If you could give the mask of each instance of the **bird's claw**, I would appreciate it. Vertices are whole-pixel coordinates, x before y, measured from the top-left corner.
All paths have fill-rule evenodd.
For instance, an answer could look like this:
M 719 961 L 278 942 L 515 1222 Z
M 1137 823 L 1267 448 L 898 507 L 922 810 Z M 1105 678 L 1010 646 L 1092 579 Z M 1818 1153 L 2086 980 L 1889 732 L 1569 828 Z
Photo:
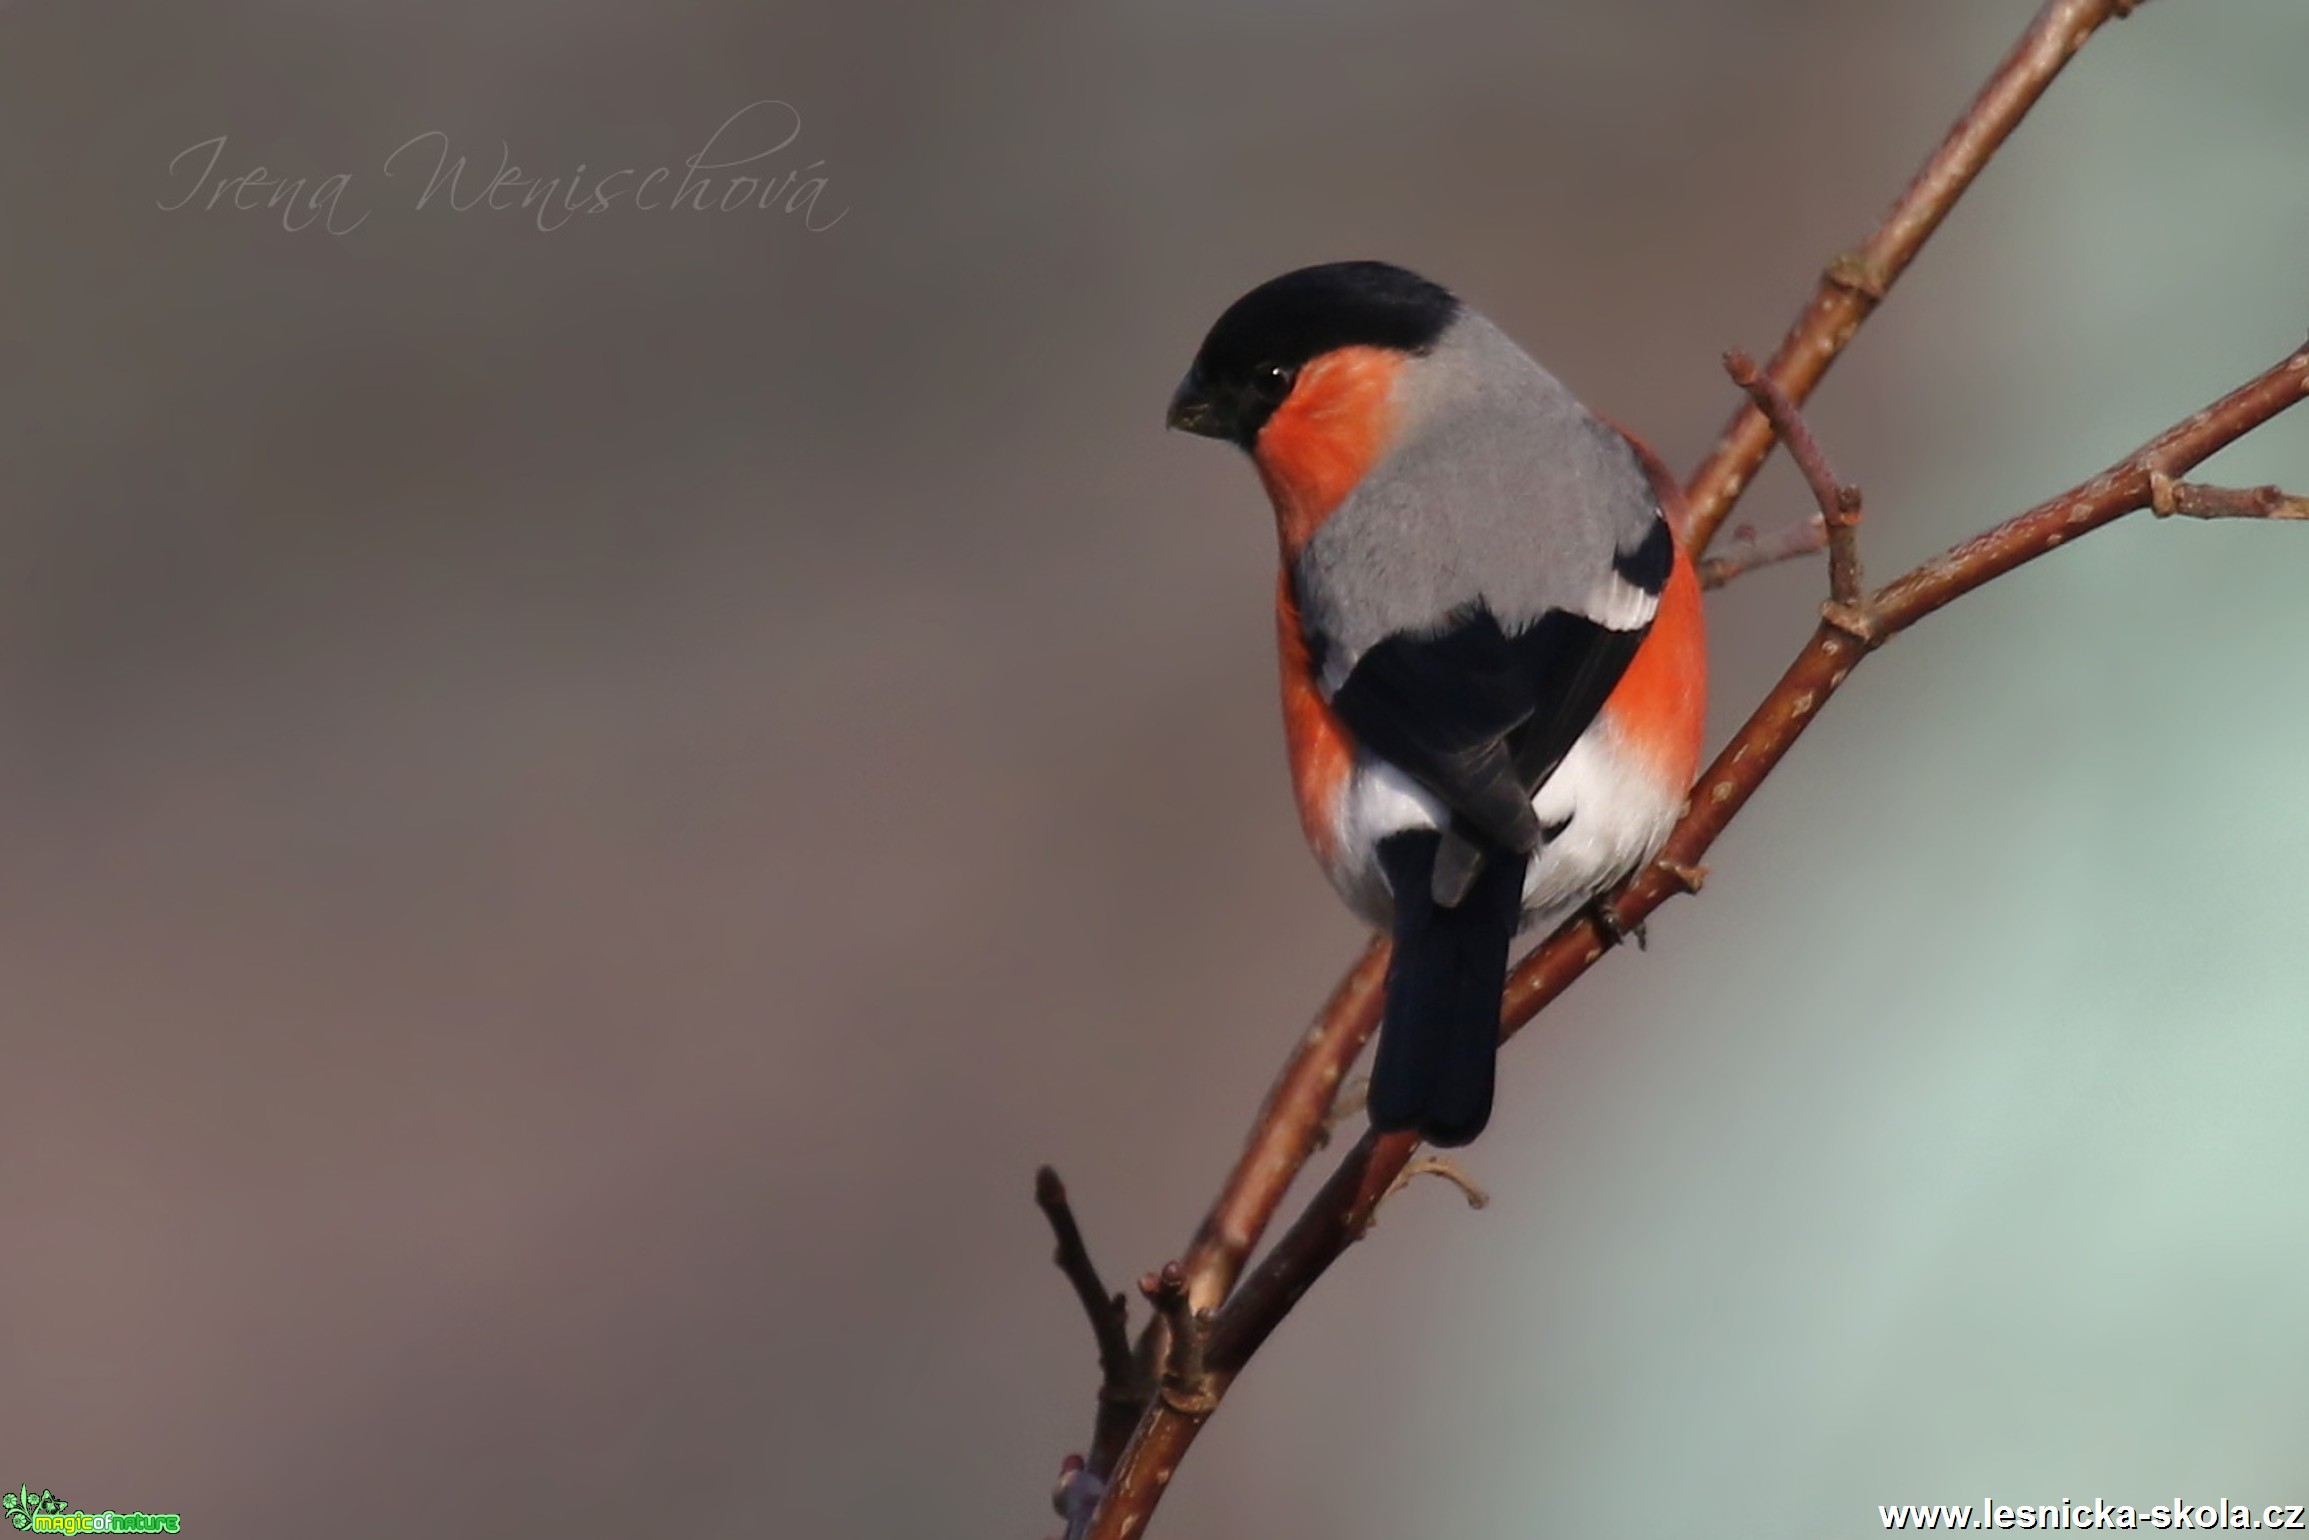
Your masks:
M 1632 940 L 1639 951 L 1647 950 L 1647 937 L 1645 923 L 1640 920 L 1631 926 L 1619 920 L 1607 894 L 1590 902 L 1590 912 L 1596 924 L 1611 945 L 1617 947 Z

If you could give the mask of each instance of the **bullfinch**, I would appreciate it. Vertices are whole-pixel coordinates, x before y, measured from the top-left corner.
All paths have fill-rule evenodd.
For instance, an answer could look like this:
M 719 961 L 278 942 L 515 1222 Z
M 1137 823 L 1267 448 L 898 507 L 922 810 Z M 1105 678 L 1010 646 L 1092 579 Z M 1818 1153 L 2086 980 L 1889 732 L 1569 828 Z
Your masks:
M 1286 744 L 1303 831 L 1330 881 L 1355 912 L 1394 941 L 1368 1104 L 1372 1125 L 1455 1146 L 1474 1139 L 1488 1122 L 1510 941 L 1519 930 L 1556 925 L 1649 863 L 1675 824 L 1698 766 L 1703 730 L 1705 658 L 1699 584 L 1668 510 L 1679 506 L 1674 483 L 1650 452 L 1588 410 L 1500 329 L 1436 283 L 1384 262 L 1344 262 L 1295 270 L 1245 293 L 1212 326 L 1169 406 L 1168 424 L 1248 451 L 1274 511 L 1282 564 L 1276 595 Z

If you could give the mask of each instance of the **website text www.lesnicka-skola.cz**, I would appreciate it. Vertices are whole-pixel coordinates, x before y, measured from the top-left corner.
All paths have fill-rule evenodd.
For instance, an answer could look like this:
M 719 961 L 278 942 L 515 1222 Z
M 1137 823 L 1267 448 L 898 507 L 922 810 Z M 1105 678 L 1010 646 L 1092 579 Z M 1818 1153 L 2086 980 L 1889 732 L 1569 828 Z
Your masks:
M 2193 1503 L 2177 1500 L 2143 1508 L 2097 1500 L 2053 1504 L 1879 1505 L 1878 1512 L 1883 1529 L 1890 1531 L 2088 1530 L 2309 1530 L 2309 1504 L 2252 1505 L 2227 1500 Z

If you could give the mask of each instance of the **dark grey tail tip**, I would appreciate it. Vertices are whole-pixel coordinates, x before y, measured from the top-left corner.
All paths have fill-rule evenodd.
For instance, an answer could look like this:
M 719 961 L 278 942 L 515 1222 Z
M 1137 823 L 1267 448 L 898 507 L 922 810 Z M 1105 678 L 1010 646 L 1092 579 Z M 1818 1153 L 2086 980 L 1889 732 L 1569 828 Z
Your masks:
M 1471 1121 L 1448 1121 L 1429 1117 L 1390 1115 L 1376 1108 L 1370 1113 L 1370 1125 L 1375 1132 L 1382 1134 L 1413 1132 L 1427 1145 L 1447 1149 L 1464 1147 L 1478 1138 L 1488 1126 L 1491 1111 L 1487 1108 L 1481 1116 Z
M 1488 1115 L 1481 1121 L 1461 1125 L 1438 1123 L 1431 1123 L 1420 1129 L 1421 1136 L 1426 1144 L 1446 1149 L 1463 1147 L 1475 1141 L 1485 1130 L 1488 1124 Z

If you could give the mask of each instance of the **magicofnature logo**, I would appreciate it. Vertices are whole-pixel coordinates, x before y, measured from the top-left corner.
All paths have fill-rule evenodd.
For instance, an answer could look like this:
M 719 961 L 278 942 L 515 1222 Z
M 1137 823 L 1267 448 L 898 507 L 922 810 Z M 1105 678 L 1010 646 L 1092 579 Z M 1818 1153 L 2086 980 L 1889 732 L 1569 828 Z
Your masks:
M 65 1500 L 46 1489 L 35 1495 L 22 1484 L 14 1493 L 0 1493 L 0 1509 L 5 1511 L 14 1529 L 57 1534 L 178 1533 L 182 1524 L 179 1514 L 124 1513 L 111 1510 L 95 1513 L 71 1509 Z

